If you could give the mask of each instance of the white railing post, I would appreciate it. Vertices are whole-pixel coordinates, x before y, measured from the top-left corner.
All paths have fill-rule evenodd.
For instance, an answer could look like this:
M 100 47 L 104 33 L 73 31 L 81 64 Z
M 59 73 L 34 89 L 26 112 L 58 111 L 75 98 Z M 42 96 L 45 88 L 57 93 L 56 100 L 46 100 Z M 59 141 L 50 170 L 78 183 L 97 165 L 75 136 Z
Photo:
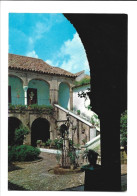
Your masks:
M 24 92 L 24 102 L 26 106 L 27 104 L 27 92 L 28 86 L 23 86 Z

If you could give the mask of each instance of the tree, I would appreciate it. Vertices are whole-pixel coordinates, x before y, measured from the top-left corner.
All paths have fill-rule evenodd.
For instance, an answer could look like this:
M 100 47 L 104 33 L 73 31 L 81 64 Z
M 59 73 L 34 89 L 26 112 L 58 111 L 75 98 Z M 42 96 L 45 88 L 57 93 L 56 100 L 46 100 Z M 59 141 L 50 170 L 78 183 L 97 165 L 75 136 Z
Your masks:
M 120 136 L 121 141 L 119 142 L 121 142 L 121 146 L 123 146 L 126 150 L 127 146 L 127 110 L 121 114 L 120 125 L 120 132 L 121 138 Z
M 29 132 L 28 128 L 22 125 L 17 129 L 15 131 L 14 144 L 15 145 L 22 145 L 25 137 Z

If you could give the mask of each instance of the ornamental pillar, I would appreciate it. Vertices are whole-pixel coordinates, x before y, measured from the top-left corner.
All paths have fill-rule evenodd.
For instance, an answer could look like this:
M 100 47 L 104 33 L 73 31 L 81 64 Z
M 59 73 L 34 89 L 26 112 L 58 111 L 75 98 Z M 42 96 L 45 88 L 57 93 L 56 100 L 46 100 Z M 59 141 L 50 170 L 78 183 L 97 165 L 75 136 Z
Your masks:
M 28 86 L 23 86 L 24 92 L 24 104 L 27 105 L 27 94 Z

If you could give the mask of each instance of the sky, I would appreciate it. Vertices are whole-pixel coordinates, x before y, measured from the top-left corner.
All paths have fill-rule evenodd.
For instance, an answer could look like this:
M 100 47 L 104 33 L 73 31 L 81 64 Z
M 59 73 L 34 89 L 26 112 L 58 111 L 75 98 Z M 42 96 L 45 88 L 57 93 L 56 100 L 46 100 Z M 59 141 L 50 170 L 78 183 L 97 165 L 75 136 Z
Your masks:
M 70 72 L 75 73 L 85 70 L 85 73 L 89 75 L 89 65 L 84 47 L 80 38 L 76 30 L 70 22 L 65 18 L 63 14 L 47 14 L 39 13 L 41 14 L 27 13 L 10 13 L 9 16 L 9 53 L 21 55 L 30 57 L 39 58 L 43 60 L 49 64 L 49 65 L 62 68 Z

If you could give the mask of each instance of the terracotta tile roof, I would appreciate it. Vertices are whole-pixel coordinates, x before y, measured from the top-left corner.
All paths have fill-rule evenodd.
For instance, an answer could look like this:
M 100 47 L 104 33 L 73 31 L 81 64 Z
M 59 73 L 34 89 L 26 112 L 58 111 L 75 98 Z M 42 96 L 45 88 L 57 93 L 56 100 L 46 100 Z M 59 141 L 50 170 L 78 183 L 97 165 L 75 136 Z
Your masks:
M 60 75 L 70 77 L 74 77 L 75 79 L 76 75 L 65 70 L 60 68 L 51 66 L 42 60 L 40 59 L 29 57 L 12 54 L 9 54 L 8 65 L 10 69 L 17 69 L 26 71 L 30 71 L 44 73 L 55 75 Z

